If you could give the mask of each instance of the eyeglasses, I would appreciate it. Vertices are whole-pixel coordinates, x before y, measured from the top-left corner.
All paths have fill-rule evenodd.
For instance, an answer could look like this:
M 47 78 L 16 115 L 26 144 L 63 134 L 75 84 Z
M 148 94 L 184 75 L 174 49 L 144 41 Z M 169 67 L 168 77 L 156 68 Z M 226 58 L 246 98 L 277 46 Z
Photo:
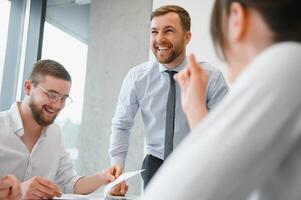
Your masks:
M 67 95 L 61 96 L 57 93 L 55 92 L 48 91 L 39 84 L 36 85 L 42 90 L 42 91 L 48 95 L 49 100 L 53 103 L 55 103 L 60 100 L 63 105 L 66 106 L 70 105 L 73 102 L 72 98 Z

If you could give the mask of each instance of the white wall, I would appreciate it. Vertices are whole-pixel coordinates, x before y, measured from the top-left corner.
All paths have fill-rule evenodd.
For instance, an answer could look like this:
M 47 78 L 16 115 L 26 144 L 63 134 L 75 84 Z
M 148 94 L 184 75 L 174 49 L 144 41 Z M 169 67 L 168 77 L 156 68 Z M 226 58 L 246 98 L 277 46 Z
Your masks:
M 173 4 L 181 6 L 189 12 L 191 19 L 191 25 L 192 39 L 190 43 L 187 48 L 187 53 L 194 53 L 199 61 L 205 61 L 210 63 L 221 70 L 225 73 L 225 66 L 217 57 L 215 51 L 213 47 L 212 40 L 210 34 L 210 17 L 213 4 L 214 1 L 210 0 L 153 0 L 153 10 L 163 5 L 168 4 Z

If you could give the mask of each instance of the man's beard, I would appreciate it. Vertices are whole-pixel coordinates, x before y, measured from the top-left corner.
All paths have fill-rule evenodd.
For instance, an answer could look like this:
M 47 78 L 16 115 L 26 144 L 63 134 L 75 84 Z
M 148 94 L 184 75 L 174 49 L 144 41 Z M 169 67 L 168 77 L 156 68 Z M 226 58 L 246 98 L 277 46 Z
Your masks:
M 159 57 L 156 53 L 155 56 L 156 58 L 159 63 L 166 64 L 173 62 L 173 61 L 181 54 L 175 51 L 172 51 L 167 58 L 163 58 Z
M 155 47 L 155 51 L 153 51 L 154 55 L 155 56 L 157 61 L 160 63 L 164 64 L 168 64 L 174 61 L 184 50 L 184 49 L 183 45 L 179 44 L 181 45 L 179 46 L 174 49 L 172 49 L 167 58 L 163 57 L 160 57 L 159 55 L 160 53 L 158 49 L 156 48 Z
M 32 97 L 29 101 L 29 106 L 31 110 L 32 114 L 32 115 L 34 119 L 39 125 L 43 126 L 47 126 L 53 123 L 54 121 L 57 116 L 57 114 L 53 116 L 51 120 L 46 120 L 43 116 L 42 109 L 44 108 L 39 109 L 37 105 L 36 106 L 35 102 L 33 98 Z

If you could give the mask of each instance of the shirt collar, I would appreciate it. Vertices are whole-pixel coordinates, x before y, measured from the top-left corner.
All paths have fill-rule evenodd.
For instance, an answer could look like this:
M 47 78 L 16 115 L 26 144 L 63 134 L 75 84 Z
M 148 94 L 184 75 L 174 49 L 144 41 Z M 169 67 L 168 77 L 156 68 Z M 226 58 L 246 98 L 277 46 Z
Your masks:
M 24 129 L 22 119 L 19 111 L 18 106 L 20 103 L 21 102 L 15 102 L 11 107 L 9 111 L 11 120 L 12 122 L 12 128 L 14 133 L 19 137 L 21 137 L 24 133 Z M 47 136 L 47 131 L 48 127 L 44 127 L 42 131 L 42 136 L 45 137 Z
M 182 63 L 178 66 L 176 68 L 172 69 L 172 71 L 176 71 L 179 72 L 184 69 L 187 64 L 187 62 L 186 58 L 185 58 Z M 159 68 L 160 72 L 163 72 L 167 70 L 171 70 L 166 67 L 161 63 L 159 63 Z
M 12 105 L 9 111 L 12 124 L 12 128 L 14 133 L 19 137 L 20 137 L 24 134 L 24 130 L 22 120 L 19 112 L 18 107 L 19 102 L 17 102 L 13 104 Z

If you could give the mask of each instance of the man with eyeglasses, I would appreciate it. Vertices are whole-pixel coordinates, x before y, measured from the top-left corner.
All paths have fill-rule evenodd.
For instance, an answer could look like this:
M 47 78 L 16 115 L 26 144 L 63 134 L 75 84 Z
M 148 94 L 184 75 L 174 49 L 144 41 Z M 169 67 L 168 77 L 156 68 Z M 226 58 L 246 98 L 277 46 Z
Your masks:
M 50 60 L 41 60 L 35 64 L 28 80 L 24 83 L 26 96 L 23 101 L 14 103 L 8 111 L 0 112 L 0 177 L 9 174 L 15 174 L 17 178 L 21 181 L 21 187 L 24 199 L 37 199 L 52 198 L 56 196 L 60 196 L 62 192 L 67 193 L 87 194 L 112 181 L 118 177 L 121 173 L 121 167 L 116 165 L 90 176 L 79 177 L 75 174 L 69 154 L 65 150 L 61 131 L 57 125 L 53 123 L 58 114 L 64 107 L 72 102 L 69 94 L 71 87 L 71 77 L 64 67 L 56 61 Z M 125 195 L 127 188 L 117 187 L 112 190 L 113 195 Z

